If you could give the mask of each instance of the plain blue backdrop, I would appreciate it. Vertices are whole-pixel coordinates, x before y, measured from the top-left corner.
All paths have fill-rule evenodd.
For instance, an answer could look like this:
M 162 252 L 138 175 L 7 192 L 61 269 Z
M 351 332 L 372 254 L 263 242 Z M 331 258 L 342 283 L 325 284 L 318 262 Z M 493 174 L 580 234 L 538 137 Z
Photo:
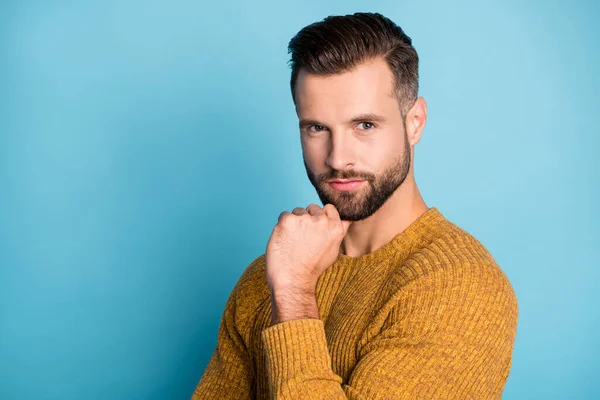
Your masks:
M 290 95 L 287 42 L 299 29 L 328 15 L 377 10 L 396 21 L 411 36 L 421 59 L 421 93 L 429 103 L 429 121 L 416 152 L 416 178 L 426 202 L 477 237 L 493 254 L 515 287 L 521 310 L 511 372 L 504 399 L 600 399 L 598 333 L 600 329 L 598 181 L 600 62 L 599 2 L 588 1 L 259 1 L 15 1 L 0 2 L 0 398 L 11 400 L 48 399 L 188 399 L 215 347 L 220 317 L 227 298 L 241 272 L 263 251 L 279 212 L 319 201 L 304 172 L 296 119 Z

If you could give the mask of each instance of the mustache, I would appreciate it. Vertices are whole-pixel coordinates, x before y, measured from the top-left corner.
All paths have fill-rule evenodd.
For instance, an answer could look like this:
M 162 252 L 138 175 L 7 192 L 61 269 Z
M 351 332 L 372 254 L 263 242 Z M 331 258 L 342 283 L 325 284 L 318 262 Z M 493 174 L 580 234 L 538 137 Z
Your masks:
M 375 175 L 370 173 L 359 171 L 348 171 L 334 170 L 327 173 L 320 174 L 318 177 L 318 182 L 322 183 L 329 180 L 336 179 L 353 179 L 364 180 L 372 183 L 375 179 Z

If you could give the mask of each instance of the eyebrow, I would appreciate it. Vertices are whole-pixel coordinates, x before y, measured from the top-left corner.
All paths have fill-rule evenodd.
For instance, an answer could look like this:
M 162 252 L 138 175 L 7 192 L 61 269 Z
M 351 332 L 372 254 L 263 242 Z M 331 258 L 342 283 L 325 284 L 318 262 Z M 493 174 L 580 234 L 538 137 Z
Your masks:
M 364 113 L 366 114 L 361 114 L 354 117 L 348 122 L 352 124 L 362 122 L 377 122 L 381 123 L 386 121 L 385 117 L 376 114 L 370 113 Z M 315 125 L 325 126 L 327 125 L 316 120 L 310 119 L 302 119 L 299 123 L 300 130 L 310 126 Z
M 350 120 L 351 123 L 362 122 L 385 122 L 386 118 L 382 116 L 376 114 L 370 113 L 365 113 L 367 114 L 362 114 L 355 117 Z

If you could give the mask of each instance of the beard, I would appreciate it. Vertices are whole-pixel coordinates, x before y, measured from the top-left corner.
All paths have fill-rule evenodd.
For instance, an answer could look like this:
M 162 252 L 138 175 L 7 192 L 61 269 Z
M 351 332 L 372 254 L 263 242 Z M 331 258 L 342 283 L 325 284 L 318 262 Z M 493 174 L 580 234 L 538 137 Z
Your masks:
M 405 133 L 404 154 L 397 157 L 392 165 L 379 175 L 365 172 L 333 170 L 329 172 L 317 175 L 312 172 L 304 161 L 305 168 L 310 182 L 314 186 L 323 205 L 330 204 L 334 205 L 338 211 L 342 220 L 353 221 L 359 221 L 367 218 L 376 212 L 392 195 L 405 180 L 410 170 L 411 160 L 410 145 Z M 362 187 L 353 191 L 342 191 L 334 190 L 326 181 L 332 179 L 358 179 L 367 181 Z

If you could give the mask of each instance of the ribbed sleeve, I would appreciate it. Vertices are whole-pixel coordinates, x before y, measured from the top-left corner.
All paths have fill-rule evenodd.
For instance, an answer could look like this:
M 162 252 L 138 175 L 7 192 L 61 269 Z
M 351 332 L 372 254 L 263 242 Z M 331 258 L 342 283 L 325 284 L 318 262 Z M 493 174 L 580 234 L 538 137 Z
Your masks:
M 327 348 L 326 337 L 322 321 L 318 319 L 299 319 L 280 323 L 265 329 L 262 333 L 267 362 L 267 374 L 269 378 L 269 387 L 275 398 L 284 399 L 308 399 L 316 393 L 325 394 L 334 394 L 341 391 L 340 385 L 343 380 L 331 371 L 331 359 Z

